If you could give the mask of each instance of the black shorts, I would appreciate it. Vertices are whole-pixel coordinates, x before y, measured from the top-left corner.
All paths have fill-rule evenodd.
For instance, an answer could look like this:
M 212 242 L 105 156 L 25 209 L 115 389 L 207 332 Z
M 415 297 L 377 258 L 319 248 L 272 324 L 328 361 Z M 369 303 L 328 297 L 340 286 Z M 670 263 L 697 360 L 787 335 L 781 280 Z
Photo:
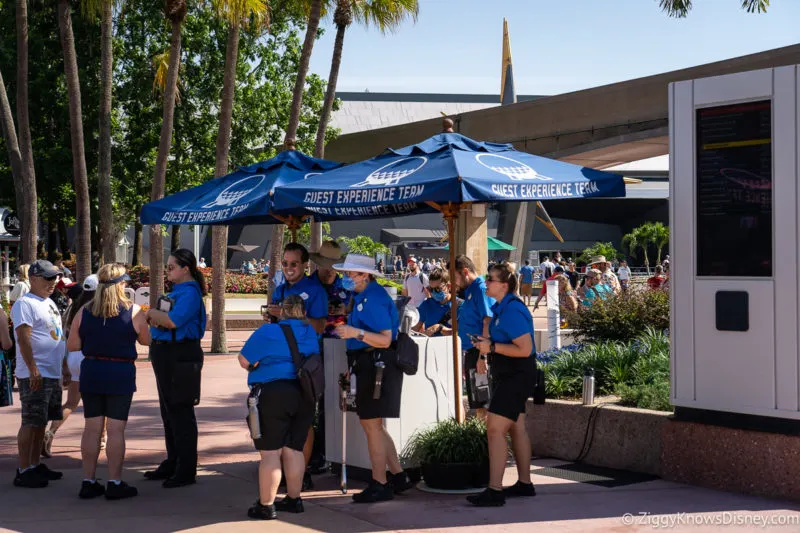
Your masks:
M 359 352 L 356 368 L 356 410 L 360 419 L 390 418 L 400 418 L 401 397 L 403 382 L 403 372 L 396 366 L 396 356 L 394 352 L 377 350 L 372 352 Z M 376 372 L 375 362 L 381 360 L 385 365 L 381 382 L 380 399 L 374 399 Z
M 22 427 L 35 427 L 39 428 L 47 426 L 48 421 L 63 419 L 62 402 L 62 387 L 59 379 L 42 378 L 40 387 L 35 391 L 30 390 L 30 378 L 18 378 L 19 393 L 21 405 Z
M 125 394 L 108 394 L 82 393 L 81 398 L 83 403 L 84 415 L 85 419 L 97 417 L 104 417 L 127 422 L 132 401 L 133 393 Z
M 274 451 L 286 447 L 298 451 L 302 451 L 308 435 L 308 431 L 314 421 L 315 406 L 304 398 L 298 380 L 278 380 L 259 385 L 261 390 L 258 402 L 261 437 L 254 440 L 255 449 L 263 451 Z
M 468 399 L 468 405 L 470 409 L 487 408 L 487 402 L 483 402 L 475 400 L 472 393 L 472 389 L 469 385 L 470 370 L 473 370 L 477 368 L 477 361 L 479 360 L 480 352 L 477 348 L 470 348 L 465 352 L 463 370 L 465 379 L 467 384 L 466 388 Z
M 530 372 L 492 376 L 491 385 L 491 393 L 488 411 L 492 413 L 514 421 L 518 419 L 519 415 L 525 413 L 527 401 L 533 394 L 535 383 L 535 374 Z

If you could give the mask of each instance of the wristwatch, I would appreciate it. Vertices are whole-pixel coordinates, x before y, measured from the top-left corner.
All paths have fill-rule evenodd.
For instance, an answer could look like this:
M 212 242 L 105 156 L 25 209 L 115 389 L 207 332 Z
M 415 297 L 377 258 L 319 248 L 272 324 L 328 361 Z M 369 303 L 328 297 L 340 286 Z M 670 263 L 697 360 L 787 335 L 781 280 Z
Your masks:
M 495 351 L 496 346 L 494 341 L 491 341 L 490 346 L 490 352 L 492 353 L 496 352 Z
M 360 331 L 359 329 L 359 333 L 357 337 L 358 340 L 363 342 L 365 337 L 365 332 L 362 328 Z

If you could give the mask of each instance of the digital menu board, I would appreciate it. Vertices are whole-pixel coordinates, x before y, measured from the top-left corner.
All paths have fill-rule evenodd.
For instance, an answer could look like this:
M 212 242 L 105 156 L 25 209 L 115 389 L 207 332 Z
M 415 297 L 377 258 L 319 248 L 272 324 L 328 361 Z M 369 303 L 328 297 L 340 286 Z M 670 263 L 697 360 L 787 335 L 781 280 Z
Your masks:
M 754 102 L 698 109 L 696 113 L 696 142 L 697 275 L 701 276 L 772 277 L 772 174 L 771 101 Z

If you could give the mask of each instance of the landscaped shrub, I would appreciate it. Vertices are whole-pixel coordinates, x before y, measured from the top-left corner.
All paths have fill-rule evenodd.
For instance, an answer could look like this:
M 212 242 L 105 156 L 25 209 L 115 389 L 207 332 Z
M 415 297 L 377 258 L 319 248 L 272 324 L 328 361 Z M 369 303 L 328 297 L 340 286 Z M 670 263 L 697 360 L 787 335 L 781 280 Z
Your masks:
M 663 290 L 646 290 L 644 291 L 632 291 L 604 300 L 595 300 L 591 307 L 581 309 L 576 313 L 569 313 L 567 319 L 570 326 L 574 331 L 576 338 L 583 342 L 620 341 L 626 342 L 632 340 L 649 327 L 661 331 L 669 328 L 669 293 Z
M 648 327 L 645 332 L 629 343 L 610 341 L 587 344 L 575 344 L 562 349 L 543 352 L 537 355 L 538 365 L 544 370 L 546 395 L 551 398 L 576 398 L 581 395 L 584 372 L 587 367 L 595 371 L 595 389 L 599 395 L 615 394 L 621 396 L 621 404 L 651 409 L 671 410 L 669 403 L 669 339 L 664 332 Z

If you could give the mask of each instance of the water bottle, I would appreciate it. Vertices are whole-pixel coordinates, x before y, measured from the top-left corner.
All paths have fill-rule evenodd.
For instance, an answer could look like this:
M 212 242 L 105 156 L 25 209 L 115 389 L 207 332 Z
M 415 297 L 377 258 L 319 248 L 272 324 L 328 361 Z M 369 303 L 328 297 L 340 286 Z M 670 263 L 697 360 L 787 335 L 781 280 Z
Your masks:
M 594 402 L 595 387 L 595 383 L 594 370 L 591 368 L 586 368 L 585 371 L 583 381 L 583 405 L 592 405 Z
M 254 396 L 249 396 L 247 401 L 248 409 L 248 424 L 250 429 L 251 437 L 253 440 L 261 438 L 261 432 L 258 405 L 258 397 Z

